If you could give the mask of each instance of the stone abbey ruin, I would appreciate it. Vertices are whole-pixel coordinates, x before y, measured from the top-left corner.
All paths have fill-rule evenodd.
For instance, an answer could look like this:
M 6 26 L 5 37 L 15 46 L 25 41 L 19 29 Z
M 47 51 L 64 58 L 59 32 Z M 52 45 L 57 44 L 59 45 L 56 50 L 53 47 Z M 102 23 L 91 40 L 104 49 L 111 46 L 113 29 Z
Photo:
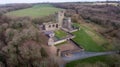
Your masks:
M 51 21 L 46 23 L 44 23 L 41 25 L 40 26 L 40 30 L 46 34 L 49 38 L 48 43 L 48 45 L 53 45 L 61 43 L 68 40 L 69 39 L 71 39 L 75 37 L 75 36 L 70 33 L 78 30 L 80 29 L 78 28 L 74 28 L 72 25 L 71 17 L 65 17 L 64 13 L 65 15 L 65 10 L 61 10 L 63 11 L 56 12 L 54 18 L 55 21 Z M 67 36 L 61 39 L 57 39 L 55 36 L 54 30 L 55 32 L 56 30 L 60 30 L 64 31 L 67 35 Z
M 56 13 L 55 14 L 55 18 L 54 16 L 55 20 L 54 22 L 52 21 L 47 23 L 43 23 L 42 28 L 43 31 L 52 31 L 57 30 L 61 28 L 65 28 L 69 31 L 72 31 L 73 30 L 71 25 L 72 21 L 71 23 L 71 18 L 69 17 L 65 17 L 64 15 L 65 11 L 63 10 L 64 11 L 60 11 Z

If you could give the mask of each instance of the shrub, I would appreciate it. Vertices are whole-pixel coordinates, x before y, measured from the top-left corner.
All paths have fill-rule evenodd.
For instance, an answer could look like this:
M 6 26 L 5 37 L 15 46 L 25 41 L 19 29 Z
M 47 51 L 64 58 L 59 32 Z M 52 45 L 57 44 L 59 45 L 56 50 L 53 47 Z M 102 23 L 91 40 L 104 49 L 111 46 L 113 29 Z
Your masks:
M 22 28 L 22 24 L 19 22 L 11 22 L 10 25 L 11 28 L 16 29 Z
M 12 29 L 8 28 L 5 33 L 7 43 L 8 42 L 12 40 L 15 33 L 14 29 Z

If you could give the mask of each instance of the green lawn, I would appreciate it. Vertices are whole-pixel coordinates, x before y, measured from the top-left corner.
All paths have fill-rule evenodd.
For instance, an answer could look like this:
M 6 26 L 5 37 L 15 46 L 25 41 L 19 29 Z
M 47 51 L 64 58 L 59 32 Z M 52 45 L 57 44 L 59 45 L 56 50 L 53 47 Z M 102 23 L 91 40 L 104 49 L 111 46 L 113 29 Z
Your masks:
M 20 17 L 27 16 L 35 18 L 36 17 L 40 17 L 47 16 L 51 14 L 53 14 L 58 11 L 63 9 L 52 7 L 54 6 L 47 4 L 43 4 L 45 5 L 36 5 L 31 8 L 28 8 L 19 10 L 6 13 L 6 15 L 11 16 L 15 17 L 13 16 L 17 17 L 15 16 Z
M 61 30 L 57 30 L 56 32 L 55 30 L 55 37 L 59 39 L 63 38 L 68 35 L 67 34 L 66 32 L 65 34 L 65 32 Z
M 81 46 L 87 51 L 104 51 L 104 48 L 96 43 L 89 35 L 89 34 L 86 33 L 84 29 L 80 28 L 82 29 L 78 31 L 73 33 L 76 37 L 73 39 L 73 40 Z

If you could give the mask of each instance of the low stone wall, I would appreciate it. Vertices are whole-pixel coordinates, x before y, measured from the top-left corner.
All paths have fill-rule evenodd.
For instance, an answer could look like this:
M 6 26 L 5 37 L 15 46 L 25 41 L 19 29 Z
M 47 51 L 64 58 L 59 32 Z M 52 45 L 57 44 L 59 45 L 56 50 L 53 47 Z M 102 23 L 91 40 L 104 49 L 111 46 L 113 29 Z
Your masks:
M 62 30 L 68 32 L 68 30 L 64 28 L 61 28 Z
M 54 45 L 67 41 L 67 39 L 64 39 L 54 42 Z
M 70 33 L 75 32 L 80 30 L 80 27 L 79 29 L 75 29 L 71 31 L 69 31 Z
M 72 36 L 70 37 L 69 37 L 59 40 L 55 42 L 54 41 L 54 45 L 64 42 L 75 37 L 76 36 Z
M 71 30 L 68 30 L 64 28 L 61 29 L 63 30 L 70 33 L 75 32 L 79 30 L 80 30 L 80 28 Z
M 69 50 L 63 51 L 61 52 L 61 56 L 65 56 L 67 54 L 71 54 L 77 52 L 81 52 L 85 50 L 83 49 L 78 48 L 80 49 Z

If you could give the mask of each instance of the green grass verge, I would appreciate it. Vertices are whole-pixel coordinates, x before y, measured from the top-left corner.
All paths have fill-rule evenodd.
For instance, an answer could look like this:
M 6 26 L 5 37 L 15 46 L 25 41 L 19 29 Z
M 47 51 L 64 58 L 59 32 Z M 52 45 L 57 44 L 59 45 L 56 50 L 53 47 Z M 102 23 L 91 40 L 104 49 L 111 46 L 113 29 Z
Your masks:
M 36 5 L 31 8 L 28 8 L 19 10 L 6 13 L 6 15 L 11 16 L 15 17 L 13 16 L 17 17 L 15 16 L 20 17 L 28 16 L 33 18 L 38 17 L 49 16 L 47 15 L 53 14 L 58 11 L 62 9 L 58 8 L 56 8 L 51 5 L 47 4 L 43 4 L 45 5 Z
M 55 30 L 55 37 L 59 39 L 63 38 L 68 35 L 67 34 L 66 32 L 65 34 L 65 32 L 61 30 L 57 30 L 56 32 Z

